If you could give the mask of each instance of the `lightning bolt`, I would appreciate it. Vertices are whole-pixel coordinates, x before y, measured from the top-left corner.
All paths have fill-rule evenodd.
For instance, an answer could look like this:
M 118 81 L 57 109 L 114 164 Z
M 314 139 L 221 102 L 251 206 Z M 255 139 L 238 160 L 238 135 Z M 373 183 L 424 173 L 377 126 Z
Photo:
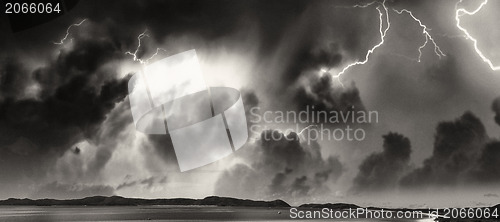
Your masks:
M 480 11 L 483 7 L 483 6 L 487 4 L 488 0 L 484 0 L 475 10 L 471 11 L 467 11 L 466 9 L 462 8 L 458 8 L 459 4 L 463 2 L 461 0 L 455 5 L 455 9 L 456 11 L 455 16 L 456 24 L 457 28 L 463 32 L 465 36 L 465 38 L 473 42 L 473 45 L 476 53 L 483 61 L 484 62 L 494 71 L 500 70 L 500 66 L 496 66 L 492 63 L 490 59 L 485 56 L 481 51 L 478 46 L 478 42 L 468 31 L 468 30 L 461 26 L 461 22 L 460 17 L 464 16 L 465 15 L 473 15 Z
M 419 62 L 421 61 L 422 53 L 422 49 L 426 47 L 429 42 L 429 41 L 433 44 L 435 53 L 440 59 L 442 56 L 446 56 L 442 51 L 428 31 L 429 30 L 426 25 L 423 24 L 420 19 L 416 18 L 411 11 L 410 11 L 406 9 L 399 10 L 393 9 L 395 12 L 401 15 L 403 12 L 408 13 L 411 18 L 415 21 L 418 22 L 419 25 L 422 29 L 422 33 L 425 37 L 425 41 L 418 49 L 419 54 L 418 57 L 417 61 Z
M 78 23 L 72 24 L 67 28 L 65 36 L 58 42 L 53 42 L 53 44 L 60 45 L 64 44 L 64 42 L 68 37 L 70 33 L 70 29 L 75 26 L 79 26 L 83 24 L 87 19 L 84 19 Z
M 358 4 L 351 7 L 358 8 L 365 8 L 374 4 L 378 3 L 380 2 L 374 1 L 372 2 L 370 2 L 362 5 L 360 4 Z M 385 3 L 385 2 L 386 1 L 382 2 Z
M 356 61 L 347 65 L 336 75 L 332 75 L 332 77 L 337 78 L 338 81 L 342 87 L 344 87 L 343 83 L 341 81 L 340 77 L 347 71 L 352 67 L 365 64 L 369 61 L 369 58 L 377 48 L 384 44 L 387 32 L 390 28 L 389 12 L 388 9 L 385 4 L 385 0 L 380 4 L 383 8 L 383 13 L 380 6 L 377 6 L 376 9 L 378 11 L 379 15 L 379 24 L 380 42 L 372 47 L 372 48 L 368 50 L 363 61 Z M 356 7 L 365 8 L 378 2 L 375 1 L 364 5 L 356 5 L 352 7 Z M 385 19 L 386 27 L 384 30 L 384 13 L 386 18 Z
M 360 4 L 349 7 L 352 8 L 366 8 L 375 4 L 380 4 L 376 8 L 379 14 L 379 24 L 380 42 L 367 51 L 363 61 L 356 61 L 345 66 L 338 74 L 334 75 L 331 74 L 332 77 L 337 79 L 341 86 L 344 87 L 341 81 L 341 76 L 345 74 L 348 70 L 355 66 L 360 65 L 366 64 L 369 60 L 370 56 L 374 53 L 376 49 L 382 46 L 385 42 L 385 38 L 388 32 L 391 27 L 390 19 L 388 7 L 386 5 L 386 0 L 382 2 L 375 1 L 365 4 Z M 433 43 L 435 54 L 440 58 L 446 56 L 435 41 L 431 34 L 429 32 L 430 29 L 422 23 L 422 21 L 415 16 L 413 14 L 410 10 L 404 9 L 401 10 L 391 9 L 395 12 L 400 15 L 406 12 L 413 20 L 417 22 L 422 29 L 422 33 L 425 37 L 425 40 L 423 44 L 419 46 L 418 51 L 418 57 L 415 61 L 419 62 L 421 61 L 422 51 L 429 43 Z M 325 73 L 330 70 L 325 69 L 321 69 L 319 73 Z
M 168 51 L 162 48 L 157 48 L 154 54 L 152 54 L 149 58 L 145 59 L 142 59 L 137 56 L 137 54 L 139 51 L 141 47 L 141 40 L 145 37 L 151 37 L 147 34 L 147 30 L 145 30 L 145 31 L 138 35 L 137 40 L 138 38 L 138 44 L 134 52 L 133 53 L 129 51 L 125 52 L 125 54 L 133 56 L 133 61 L 137 61 L 142 64 L 147 64 L 149 60 L 153 59 L 156 55 L 157 56 L 160 51 L 164 51 L 164 52 Z

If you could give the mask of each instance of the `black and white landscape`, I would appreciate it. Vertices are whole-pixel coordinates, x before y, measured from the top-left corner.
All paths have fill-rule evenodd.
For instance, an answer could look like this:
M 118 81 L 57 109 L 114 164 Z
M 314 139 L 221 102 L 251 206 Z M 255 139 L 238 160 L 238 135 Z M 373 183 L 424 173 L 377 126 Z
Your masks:
M 253 0 L 225 1 L 179 0 L 127 1 L 59 0 L 64 12 L 57 15 L 9 14 L 2 11 L 0 22 L 0 198 L 0 217 L 10 221 L 127 220 L 190 220 L 216 214 L 214 220 L 290 220 L 289 208 L 307 204 L 344 203 L 348 206 L 372 207 L 376 209 L 498 208 L 500 201 L 500 31 L 500 2 L 483 0 L 408 1 L 398 0 L 355 1 L 339 0 Z M 142 72 L 149 64 L 192 49 L 196 51 L 207 86 L 226 86 L 240 90 L 245 110 L 249 139 L 242 148 L 216 162 L 181 173 L 170 135 L 147 135 L 137 131 L 131 113 L 128 84 L 132 75 Z M 121 204 L 91 204 L 75 201 L 86 198 L 113 201 L 122 200 Z M 231 202 L 202 204 L 206 197 L 227 197 Z M 152 200 L 185 200 L 181 203 L 159 203 Z M 85 216 L 72 218 L 75 212 L 88 212 Z M 251 201 L 260 201 L 256 206 L 247 206 Z M 103 213 L 107 217 L 88 216 Z M 42 202 L 46 198 L 57 202 Z M 56 218 L 49 215 L 69 215 Z

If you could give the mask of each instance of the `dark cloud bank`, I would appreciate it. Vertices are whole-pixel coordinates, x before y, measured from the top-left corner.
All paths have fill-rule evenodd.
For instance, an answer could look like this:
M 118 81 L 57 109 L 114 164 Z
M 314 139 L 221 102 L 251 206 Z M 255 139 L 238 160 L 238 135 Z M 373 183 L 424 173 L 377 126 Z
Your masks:
M 423 191 L 428 189 L 435 190 L 463 187 L 471 187 L 497 185 L 500 183 L 500 143 L 497 139 L 489 137 L 481 121 L 472 112 L 466 112 L 454 121 L 441 122 L 437 125 L 432 156 L 425 160 L 421 166 L 410 170 L 408 163 L 411 152 L 410 140 L 401 135 L 393 133 L 384 136 L 384 148 L 382 152 L 370 155 L 363 161 L 359 168 L 359 172 L 355 179 L 351 190 L 356 193 L 380 191 L 389 191 L 394 189 Z M 495 121 L 498 116 L 498 105 L 499 97 L 493 103 L 493 110 L 496 114 Z
M 34 181 L 43 178 L 56 159 L 64 154 L 74 144 L 83 140 L 89 140 L 101 145 L 116 143 L 111 140 L 123 126 L 123 116 L 118 117 L 109 115 L 116 105 L 124 100 L 128 93 L 127 88 L 128 77 L 117 80 L 115 70 L 101 69 L 103 65 L 120 58 L 122 54 L 113 43 L 105 40 L 91 40 L 81 39 L 75 42 L 72 50 L 61 49 L 59 56 L 54 59 L 44 66 L 36 68 L 31 72 L 27 70 L 22 62 L 22 58 L 15 57 L 4 60 L 0 80 L 0 90 L 2 94 L 0 101 L 0 168 L 0 177 L 7 183 L 1 183 L 7 186 L 21 178 L 29 178 Z M 109 158 L 109 149 L 114 146 L 105 147 L 100 146 L 94 160 L 89 167 L 96 172 L 100 170 Z M 99 128 L 108 117 L 110 122 L 114 121 L 116 130 L 109 129 L 104 136 Z M 39 93 L 34 97 L 25 96 L 22 92 L 28 92 L 27 85 L 32 85 L 39 89 Z M 65 187 L 61 184 L 56 185 L 60 188 Z

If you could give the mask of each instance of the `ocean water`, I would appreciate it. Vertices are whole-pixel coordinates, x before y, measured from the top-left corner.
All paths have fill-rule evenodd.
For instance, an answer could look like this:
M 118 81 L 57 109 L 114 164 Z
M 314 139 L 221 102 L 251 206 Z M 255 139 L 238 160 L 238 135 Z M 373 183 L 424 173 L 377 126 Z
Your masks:
M 142 221 L 237 221 L 310 221 L 312 220 L 290 219 L 289 208 L 259 208 L 237 207 L 188 206 L 107 206 L 103 207 L 87 206 L 0 206 L 0 222 L 41 222 L 64 221 L 94 222 L 99 221 L 125 221 L 129 222 Z M 377 220 L 357 219 L 352 221 L 396 221 L 394 220 Z M 345 221 L 347 220 L 319 219 L 311 221 Z M 408 221 L 419 221 L 417 220 L 405 220 Z

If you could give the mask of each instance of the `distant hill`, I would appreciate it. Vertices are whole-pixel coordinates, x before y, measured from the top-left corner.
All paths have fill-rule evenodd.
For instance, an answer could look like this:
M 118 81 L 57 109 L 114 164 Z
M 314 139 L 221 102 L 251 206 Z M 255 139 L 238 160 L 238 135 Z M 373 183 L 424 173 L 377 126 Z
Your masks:
M 191 205 L 214 206 L 231 206 L 254 207 L 290 207 L 290 205 L 283 200 L 265 201 L 258 201 L 242 199 L 212 196 L 201 199 L 175 198 L 171 199 L 151 199 L 129 198 L 118 196 L 104 197 L 106 196 L 94 196 L 78 199 L 59 200 L 55 199 L 40 199 L 34 200 L 25 198 L 23 199 L 10 198 L 6 200 L 0 200 L 0 205 L 50 206 L 56 205 L 77 206 L 126 206 L 149 205 Z

